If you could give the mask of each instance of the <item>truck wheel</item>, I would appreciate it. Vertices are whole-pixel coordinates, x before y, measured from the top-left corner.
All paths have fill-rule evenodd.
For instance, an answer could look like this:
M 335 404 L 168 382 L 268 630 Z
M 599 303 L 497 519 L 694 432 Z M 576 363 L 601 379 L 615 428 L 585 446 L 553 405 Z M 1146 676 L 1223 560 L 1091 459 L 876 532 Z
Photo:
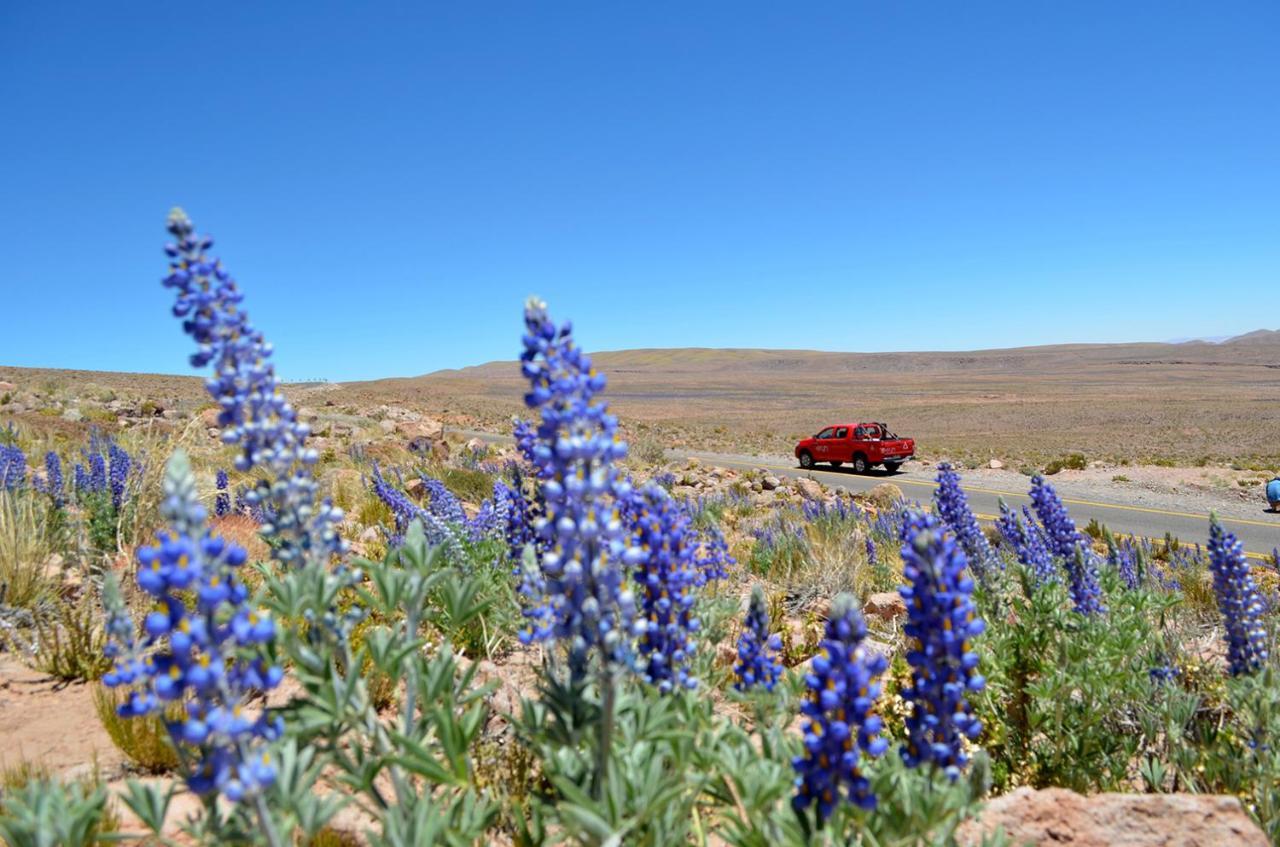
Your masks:
M 805 469 L 811 469 L 814 464 L 812 456 L 808 451 L 802 451 L 799 457 L 800 466 Z
M 901 466 L 901 462 L 886 462 L 884 466 L 887 472 L 891 474 L 898 472 Z
M 843 465 L 843 461 L 831 461 L 829 465 L 833 468 L 838 468 Z
M 868 471 L 869 467 L 865 456 L 860 454 L 855 456 L 852 463 L 852 467 L 855 473 L 864 474 Z

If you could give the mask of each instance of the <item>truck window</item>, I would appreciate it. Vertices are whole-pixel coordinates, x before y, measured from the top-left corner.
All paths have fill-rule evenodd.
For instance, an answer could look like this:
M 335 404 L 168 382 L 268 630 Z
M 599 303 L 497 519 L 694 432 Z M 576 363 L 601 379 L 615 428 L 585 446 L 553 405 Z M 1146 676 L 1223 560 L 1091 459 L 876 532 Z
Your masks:
M 836 430 L 835 438 L 839 439 L 843 439 L 847 437 L 848 433 L 848 427 L 841 427 Z
M 834 428 L 830 427 L 820 432 L 816 437 L 819 439 L 829 439 L 833 437 Z
M 881 438 L 881 432 L 879 426 L 870 426 L 866 428 L 866 437 L 872 440 Z

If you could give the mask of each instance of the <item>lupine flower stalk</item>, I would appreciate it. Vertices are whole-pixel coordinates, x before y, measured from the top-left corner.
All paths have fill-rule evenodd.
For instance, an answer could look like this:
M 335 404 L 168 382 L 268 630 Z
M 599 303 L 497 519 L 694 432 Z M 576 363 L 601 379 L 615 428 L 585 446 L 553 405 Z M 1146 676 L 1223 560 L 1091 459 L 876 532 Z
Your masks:
M 1083 615 L 1101 614 L 1107 612 L 1101 601 L 1101 591 L 1098 580 L 1097 558 L 1084 542 L 1082 536 L 1053 487 L 1039 474 L 1033 477 L 1030 495 L 1045 532 L 1047 545 L 1051 553 L 1061 558 L 1068 576 L 1068 588 L 1076 611 Z
M 968 762 L 963 740 L 976 738 L 983 726 L 974 716 L 966 694 L 983 690 L 986 681 L 977 671 L 978 658 L 971 641 L 984 631 L 984 622 L 977 617 L 972 597 L 973 583 L 966 573 L 966 555 L 932 515 L 919 515 L 910 523 L 902 553 L 906 583 L 900 590 L 909 614 L 903 633 L 910 639 L 906 657 L 913 670 L 911 683 L 901 694 L 913 707 L 905 722 L 908 738 L 901 755 L 910 768 L 932 763 L 954 781 Z
M 695 559 L 696 565 L 696 586 L 701 587 L 710 582 L 728 578 L 728 568 L 737 562 L 730 553 L 723 533 L 718 526 L 712 525 L 695 531 L 696 549 Z
M 770 633 L 770 623 L 763 590 L 757 584 L 752 591 L 742 631 L 737 642 L 738 662 L 734 666 L 735 689 L 745 692 L 760 687 L 772 692 L 782 671 L 782 666 L 779 660 L 782 645 L 780 635 Z
M 192 222 L 177 208 L 169 215 L 168 230 L 175 240 L 164 248 L 171 261 L 163 284 L 176 292 L 173 314 L 182 319 L 184 330 L 198 345 L 190 361 L 196 369 L 212 365 L 213 373 L 204 385 L 220 408 L 218 421 L 224 443 L 239 447 L 234 467 L 242 472 L 261 467 L 270 473 L 271 482 L 249 497 L 267 500 L 263 510 L 271 518 L 261 531 L 273 540 L 272 556 L 283 564 L 327 566 L 347 549 L 336 528 L 343 514 L 327 500 L 318 501 L 317 485 L 310 471 L 319 454 L 305 445 L 310 430 L 281 393 L 271 360 L 272 347 L 252 324 L 241 306 L 243 295 L 219 259 L 207 255 L 213 239 L 196 233 Z
M 695 688 L 698 681 L 689 674 L 688 666 L 696 650 L 695 636 L 700 629 L 700 622 L 694 614 L 695 590 L 700 576 L 694 553 L 696 541 L 688 514 L 657 483 L 651 483 L 638 493 L 639 508 L 632 524 L 632 544 L 643 552 L 632 573 L 638 596 L 639 611 L 638 620 L 637 662 L 643 677 L 665 694 L 676 688 Z
M 1030 570 L 1036 585 L 1044 585 L 1056 582 L 1058 578 L 1057 570 L 1038 525 L 1029 514 L 1020 515 L 1012 510 L 1001 499 L 1000 504 L 1001 513 L 998 523 L 1001 533 L 1013 547 L 1019 562 Z
M 24 487 L 26 483 L 27 467 L 27 460 L 24 452 L 18 446 L 0 444 L 0 489 L 7 490 L 14 490 Z
M 861 756 L 879 756 L 887 747 L 887 742 L 878 736 L 884 721 L 872 710 L 881 688 L 876 679 L 887 667 L 886 658 L 862 646 L 867 630 L 853 597 L 843 593 L 835 598 L 823 637 L 805 680 L 807 695 L 800 712 L 804 717 L 804 752 L 792 760 L 797 775 L 793 807 L 799 812 L 816 805 L 819 821 L 826 821 L 843 799 L 863 809 L 875 808 L 876 798 L 860 768 Z
M 217 469 L 215 476 L 215 487 L 216 491 L 215 498 L 214 514 L 218 517 L 223 517 L 231 513 L 231 502 L 229 488 L 229 480 L 227 472 L 222 469 Z
M 1213 574 L 1215 592 L 1224 624 L 1228 666 L 1230 675 L 1242 675 L 1252 673 L 1260 669 L 1268 658 L 1267 633 L 1263 618 L 1264 606 L 1242 545 L 1234 534 L 1225 530 L 1214 514 L 1210 523 L 1209 552 L 1210 568 Z
M 607 380 L 591 366 L 590 358 L 575 345 L 570 325 L 555 326 L 542 302 L 532 298 L 526 306 L 521 370 L 531 387 L 525 398 L 527 406 L 541 415 L 529 456 L 538 469 L 545 512 L 537 517 L 534 530 L 542 545 L 538 570 L 544 596 L 529 598 L 535 605 L 545 602 L 549 610 L 548 635 L 567 646 L 572 674 L 581 679 L 592 653 L 597 651 L 606 666 L 623 659 L 634 631 L 635 598 L 624 584 L 626 569 L 641 562 L 644 552 L 629 544 L 618 509 L 632 492 L 613 464 L 626 456 L 626 444 L 617 436 L 617 422 L 597 396 L 604 388 Z M 532 629 L 522 634 L 526 641 L 537 638 L 540 633 Z
M 197 499 L 195 481 L 185 454 L 178 450 L 167 465 L 161 511 L 170 528 L 157 536 L 156 544 L 138 549 L 137 585 L 156 602 L 144 623 L 142 640 L 138 640 L 116 591 L 107 591 L 109 647 L 114 669 L 102 679 L 110 687 L 129 686 L 131 695 L 118 711 L 125 718 L 162 713 L 169 702 L 183 705 L 185 718 L 167 724 L 175 743 L 198 751 L 185 780 L 193 792 L 202 796 L 214 793 L 234 802 L 258 796 L 275 780 L 275 770 L 265 745 L 282 733 L 282 723 L 263 710 L 253 715 L 247 709 L 251 696 L 278 684 L 283 672 L 258 657 L 261 647 L 276 636 L 272 618 L 249 605 L 249 593 L 237 574 L 246 559 L 245 550 L 207 531 L 204 509 Z
M 969 505 L 958 475 L 949 463 L 943 462 L 938 464 L 937 488 L 934 493 L 934 502 L 939 515 L 955 535 L 965 552 L 976 576 L 981 580 L 989 568 L 998 566 L 998 562 Z
M 54 451 L 48 451 L 44 457 L 45 475 L 35 483 L 38 490 L 50 497 L 55 508 L 62 508 L 65 504 L 65 484 L 60 456 Z

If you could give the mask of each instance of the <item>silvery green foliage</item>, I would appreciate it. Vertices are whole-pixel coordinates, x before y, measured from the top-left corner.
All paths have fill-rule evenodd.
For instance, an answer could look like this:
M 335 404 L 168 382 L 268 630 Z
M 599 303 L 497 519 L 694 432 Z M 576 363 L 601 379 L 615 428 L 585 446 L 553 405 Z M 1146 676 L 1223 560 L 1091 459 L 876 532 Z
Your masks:
M 0 794 L 0 841 L 12 847 L 78 847 L 100 843 L 98 829 L 106 813 L 107 793 L 105 786 L 97 786 L 90 790 L 79 784 L 65 784 L 55 780 L 37 779 L 29 782 L 20 788 Z
M 366 629 L 358 644 L 348 640 L 315 642 L 295 632 L 286 633 L 282 643 L 305 694 L 294 702 L 289 722 L 291 740 L 315 759 L 313 766 L 336 772 L 341 794 L 379 821 L 371 843 L 392 846 L 439 843 L 475 844 L 495 819 L 497 805 L 475 788 L 470 753 L 484 724 L 486 688 L 475 684 L 476 663 L 460 664 L 448 642 L 428 646 L 421 635 L 428 625 L 447 634 L 460 630 L 486 611 L 488 601 L 478 599 L 478 577 L 446 564 L 439 548 L 429 546 L 421 523 L 416 521 L 406 531 L 403 545 L 389 551 L 383 562 L 356 561 L 369 576 L 369 589 L 360 588 L 352 599 L 329 593 L 334 585 L 310 568 L 268 578 L 268 591 L 279 615 L 296 616 L 319 606 L 337 609 L 343 602 L 360 602 L 379 623 Z M 307 834 L 314 834 L 327 818 L 309 805 L 308 794 L 295 792 L 284 806 Z M 394 690 L 403 690 L 402 701 L 393 716 L 379 714 L 369 690 L 369 677 L 380 676 Z M 338 804 L 338 796 L 327 796 L 324 803 Z

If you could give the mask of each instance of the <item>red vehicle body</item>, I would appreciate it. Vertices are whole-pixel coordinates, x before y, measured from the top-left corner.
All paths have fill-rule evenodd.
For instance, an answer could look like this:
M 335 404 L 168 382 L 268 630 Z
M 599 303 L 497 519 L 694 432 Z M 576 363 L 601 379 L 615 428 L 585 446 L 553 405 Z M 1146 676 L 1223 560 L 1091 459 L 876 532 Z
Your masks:
M 849 462 L 856 473 L 865 473 L 871 466 L 882 465 L 890 472 L 894 472 L 914 455 L 914 439 L 900 438 L 888 430 L 885 424 L 877 422 L 833 424 L 811 438 L 802 440 L 795 448 L 795 454 L 802 468 L 812 468 L 817 462 L 828 462 L 835 468 Z

